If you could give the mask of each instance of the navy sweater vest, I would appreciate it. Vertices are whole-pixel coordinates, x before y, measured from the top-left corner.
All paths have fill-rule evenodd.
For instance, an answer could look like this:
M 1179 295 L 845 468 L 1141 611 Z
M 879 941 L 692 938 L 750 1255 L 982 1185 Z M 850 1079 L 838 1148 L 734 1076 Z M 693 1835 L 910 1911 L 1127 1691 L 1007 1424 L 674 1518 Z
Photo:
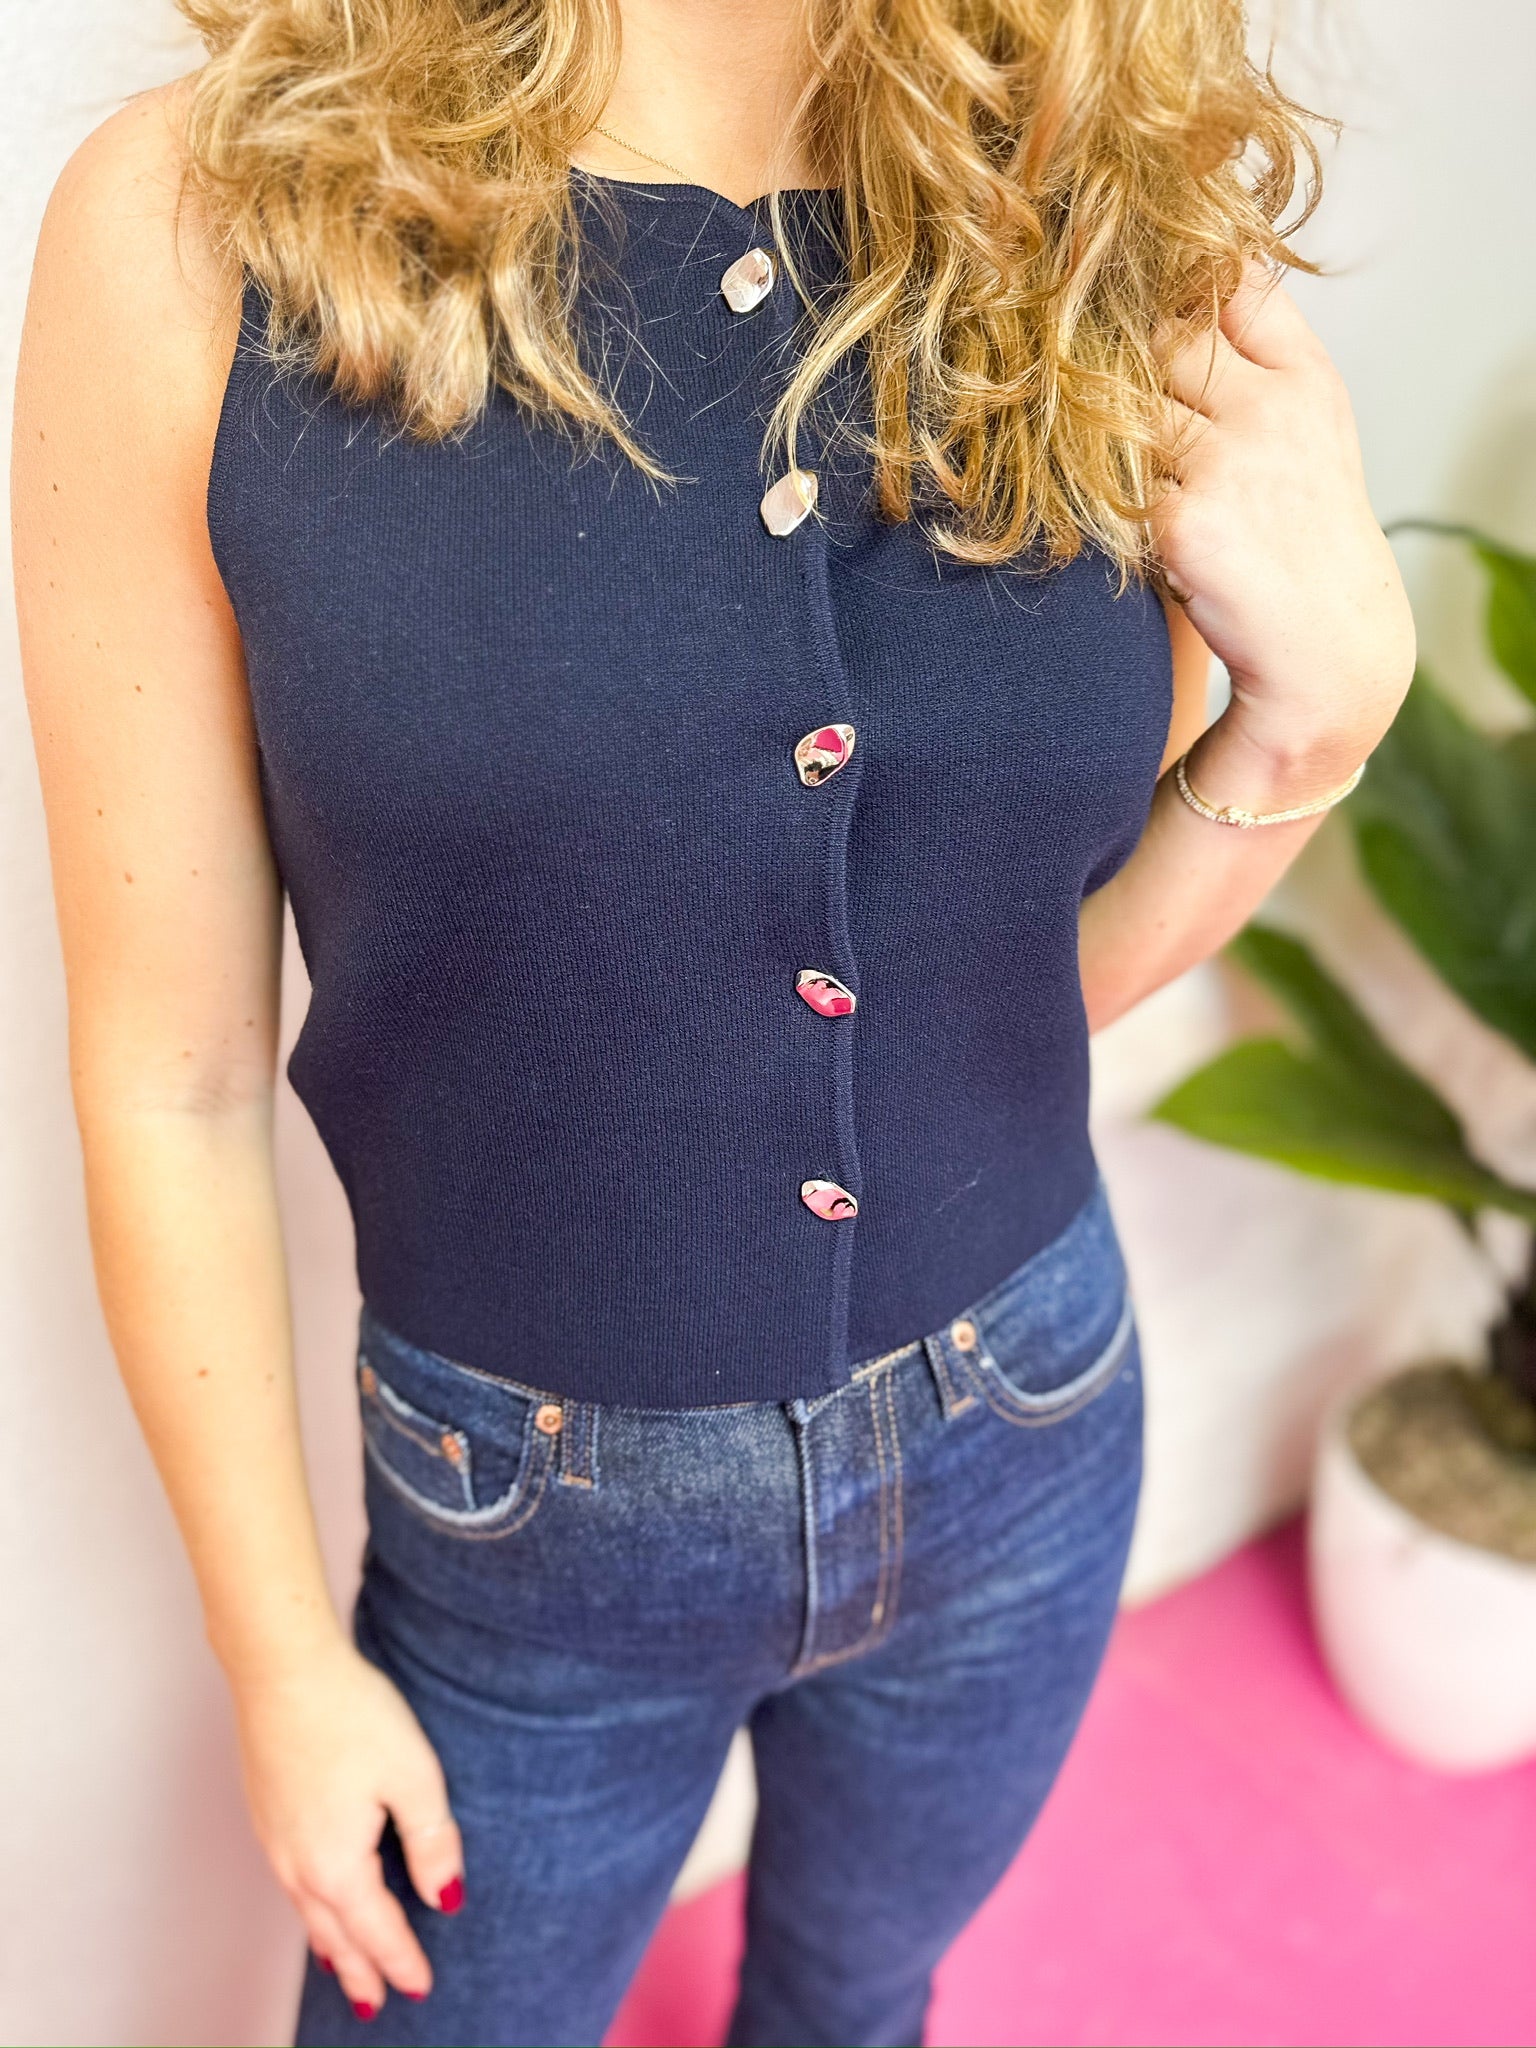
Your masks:
M 261 350 L 261 306 L 250 290 L 208 487 L 210 533 L 245 643 L 268 826 L 313 985 L 288 1072 L 337 1166 L 355 1218 L 360 1286 L 377 1316 L 413 1341 L 482 1370 L 577 1398 L 664 1407 L 816 1396 L 844 1383 L 851 1366 L 935 1329 L 1056 1235 L 1091 1191 L 1086 1032 L 1076 955 L 1079 904 L 1133 849 L 1147 814 L 1170 714 L 1170 655 L 1160 604 L 1090 551 L 1061 569 L 963 567 L 870 509 L 865 459 L 831 435 L 797 457 L 816 480 L 815 512 L 784 533 L 761 511 L 763 423 L 804 330 L 781 263 L 755 307 L 733 311 L 721 275 L 753 248 L 775 253 L 771 215 L 690 186 L 644 187 L 582 176 L 581 332 L 639 433 L 679 482 L 659 490 L 617 453 L 585 453 L 502 394 L 464 438 L 425 445 L 311 380 L 279 376 Z M 836 271 L 820 199 L 785 198 L 803 263 L 824 281 Z

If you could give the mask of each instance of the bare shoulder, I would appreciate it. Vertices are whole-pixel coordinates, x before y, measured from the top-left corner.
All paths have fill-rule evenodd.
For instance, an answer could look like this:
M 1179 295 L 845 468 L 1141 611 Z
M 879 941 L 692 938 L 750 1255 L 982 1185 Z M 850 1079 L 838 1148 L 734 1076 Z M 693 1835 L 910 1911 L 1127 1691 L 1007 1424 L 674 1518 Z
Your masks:
M 192 80 L 188 78 L 135 97 L 88 136 L 65 165 L 51 196 L 40 233 L 27 309 L 18 396 L 21 412 L 41 406 L 65 433 L 71 416 L 97 424 L 110 417 L 116 441 L 138 443 L 140 455 L 178 443 L 178 453 L 191 457 L 210 445 L 219 399 L 239 326 L 239 283 L 192 195 L 184 194 L 186 113 Z

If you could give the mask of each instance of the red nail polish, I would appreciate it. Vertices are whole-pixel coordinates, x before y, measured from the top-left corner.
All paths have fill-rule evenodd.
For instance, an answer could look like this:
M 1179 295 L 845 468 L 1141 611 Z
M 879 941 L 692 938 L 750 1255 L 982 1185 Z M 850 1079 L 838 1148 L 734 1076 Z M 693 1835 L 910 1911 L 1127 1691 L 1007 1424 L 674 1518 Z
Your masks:
M 429 1994 L 424 1991 L 416 1991 L 406 1990 L 403 1995 L 414 2002 L 423 2002 Z
M 328 1956 L 317 1954 L 316 1959 L 318 1965 L 322 1970 L 331 1975 L 335 1975 L 335 1965 Z
M 364 2021 L 371 2021 L 376 2015 L 378 2008 L 366 2001 L 352 2001 L 352 2010 L 358 2019 Z
M 464 1901 L 464 1886 L 462 1877 L 455 1875 L 442 1889 L 439 1895 L 439 1907 L 445 1914 L 453 1914 L 459 1911 Z

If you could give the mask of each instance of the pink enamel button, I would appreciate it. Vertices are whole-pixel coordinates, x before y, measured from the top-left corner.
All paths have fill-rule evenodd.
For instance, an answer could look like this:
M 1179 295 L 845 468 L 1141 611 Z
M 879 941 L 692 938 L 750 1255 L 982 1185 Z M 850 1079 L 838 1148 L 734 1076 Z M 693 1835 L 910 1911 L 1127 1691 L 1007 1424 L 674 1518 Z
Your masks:
M 837 772 L 851 756 L 857 735 L 851 724 L 835 724 L 821 727 L 803 736 L 796 744 L 793 757 L 798 775 L 803 784 L 814 787 Z
M 836 1183 L 820 1179 L 808 1179 L 801 1184 L 800 1199 L 814 1213 L 825 1220 L 849 1220 L 858 1214 L 858 1202 L 849 1192 Z
M 808 515 L 817 502 L 818 482 L 815 473 L 793 468 L 771 485 L 760 501 L 760 513 L 766 529 L 777 538 L 789 535 Z
M 856 1005 L 855 995 L 836 978 L 820 970 L 802 969 L 796 973 L 795 988 L 803 1000 L 822 1017 L 833 1018 L 852 1014 Z
M 745 314 L 755 309 L 772 291 L 775 279 L 775 268 L 772 257 L 763 248 L 753 248 L 733 262 L 722 275 L 720 289 L 730 309 L 737 314 Z

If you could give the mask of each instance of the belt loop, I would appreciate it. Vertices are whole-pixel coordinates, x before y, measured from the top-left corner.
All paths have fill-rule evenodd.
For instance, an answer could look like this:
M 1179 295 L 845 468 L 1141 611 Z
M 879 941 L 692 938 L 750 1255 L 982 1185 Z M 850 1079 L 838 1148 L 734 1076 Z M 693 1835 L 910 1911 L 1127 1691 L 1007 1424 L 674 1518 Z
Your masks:
M 598 1407 L 593 1403 L 568 1399 L 562 1402 L 563 1416 L 559 1449 L 559 1482 L 563 1485 L 595 1488 L 597 1481 L 597 1451 Z
M 923 1338 L 923 1348 L 938 1395 L 944 1420 L 948 1422 L 976 1404 L 976 1396 L 970 1390 L 957 1394 L 954 1378 L 945 1348 L 949 1340 L 946 1331 Z

